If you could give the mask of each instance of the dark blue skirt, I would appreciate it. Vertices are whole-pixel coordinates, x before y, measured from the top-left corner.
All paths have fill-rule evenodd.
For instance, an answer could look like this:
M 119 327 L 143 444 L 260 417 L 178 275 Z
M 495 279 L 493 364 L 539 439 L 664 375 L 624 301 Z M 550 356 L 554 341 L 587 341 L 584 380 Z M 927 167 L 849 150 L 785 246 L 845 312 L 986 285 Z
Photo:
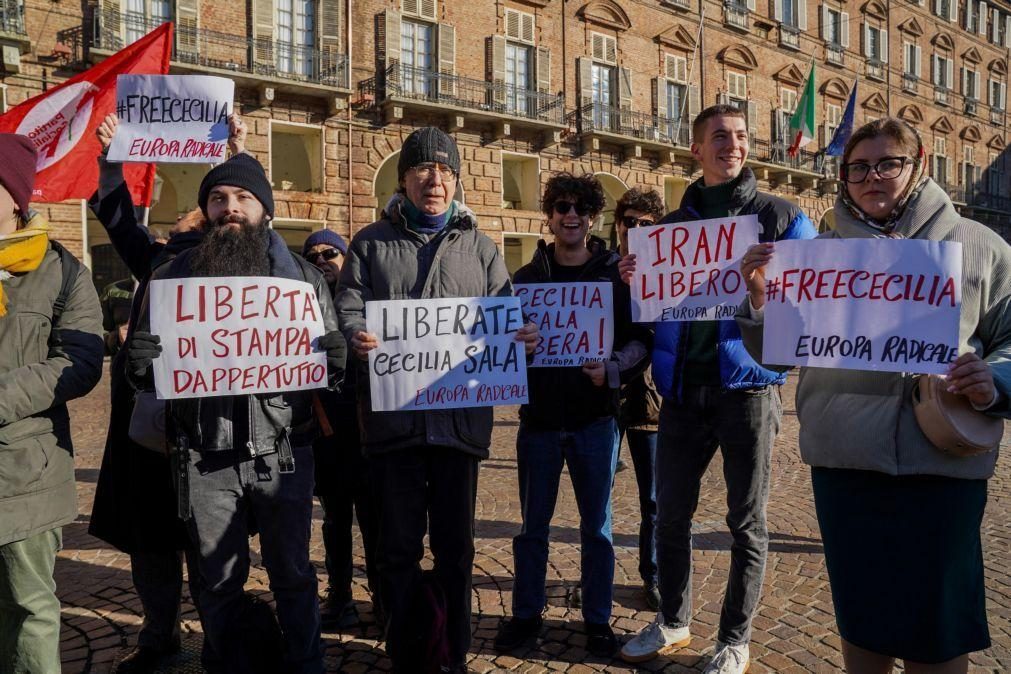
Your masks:
M 872 471 L 812 468 L 813 489 L 837 622 L 841 638 L 863 649 L 918 663 L 938 663 L 991 646 L 986 614 L 980 527 L 987 498 L 987 481 L 928 476 L 892 476 Z

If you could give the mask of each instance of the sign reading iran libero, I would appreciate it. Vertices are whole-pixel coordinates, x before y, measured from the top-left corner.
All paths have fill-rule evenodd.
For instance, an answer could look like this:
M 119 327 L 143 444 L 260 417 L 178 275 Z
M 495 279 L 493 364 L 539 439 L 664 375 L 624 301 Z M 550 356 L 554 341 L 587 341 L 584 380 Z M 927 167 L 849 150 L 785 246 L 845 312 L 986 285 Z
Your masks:
M 759 223 L 755 215 L 742 216 L 657 225 L 630 229 L 628 235 L 630 253 L 636 254 L 636 269 L 631 282 L 632 320 L 636 322 L 715 320 L 732 318 L 746 288 L 739 272 L 739 262 L 748 247 L 758 242 Z
M 108 153 L 109 160 L 119 162 L 198 163 L 219 163 L 225 160 L 225 148 L 228 137 L 228 120 L 234 95 L 234 82 L 226 78 L 198 75 L 120 75 L 117 80 L 116 110 L 120 123 Z
M 527 320 L 537 325 L 540 337 L 530 367 L 579 366 L 588 362 L 605 361 L 610 358 L 614 337 L 612 287 L 610 283 L 591 282 L 514 284 L 514 293 L 520 298 Z
M 524 324 L 520 300 L 515 297 L 484 297 L 375 301 L 366 303 L 366 330 L 378 337 L 379 346 L 368 354 L 372 410 L 380 411 L 439 409 L 527 403 L 526 360 L 523 343 L 515 339 L 515 334 Z
M 800 365 L 848 369 L 943 374 L 958 354 L 962 248 L 959 242 L 877 239 L 778 241 L 766 272 L 766 297 L 762 362 L 780 365 Z
M 324 334 L 321 310 L 313 287 L 306 282 L 270 277 L 224 277 L 153 280 L 150 285 L 151 332 L 160 336 L 163 352 L 153 363 L 157 394 L 160 399 L 168 399 L 279 392 L 320 388 L 327 386 L 326 352 L 316 349 L 318 338 Z

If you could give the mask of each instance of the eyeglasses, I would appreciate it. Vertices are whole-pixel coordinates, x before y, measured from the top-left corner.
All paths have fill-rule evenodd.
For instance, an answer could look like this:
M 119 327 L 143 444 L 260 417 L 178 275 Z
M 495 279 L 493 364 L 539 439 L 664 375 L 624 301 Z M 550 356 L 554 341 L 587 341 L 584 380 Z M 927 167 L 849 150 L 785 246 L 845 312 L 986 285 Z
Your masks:
M 656 224 L 653 220 L 642 218 L 637 218 L 630 216 L 623 216 L 621 219 L 622 224 L 627 228 L 635 228 L 641 226 L 651 226 Z
M 575 209 L 576 214 L 581 217 L 588 215 L 591 209 L 584 204 L 564 200 L 554 201 L 553 208 L 555 212 L 560 215 L 566 215 L 573 209 Z
M 423 163 L 412 168 L 416 176 L 421 180 L 426 180 L 430 178 L 437 171 L 444 183 L 454 179 L 456 174 L 453 169 L 446 166 L 435 163 Z
M 847 183 L 859 183 L 865 181 L 872 169 L 881 180 L 889 180 L 897 178 L 902 172 L 907 163 L 912 163 L 912 159 L 908 157 L 885 157 L 873 165 L 863 162 L 857 162 L 845 164 L 841 167 L 841 178 Z
M 306 256 L 306 260 L 312 264 L 317 264 L 321 257 L 325 262 L 331 260 L 342 254 L 340 250 L 336 248 L 331 248 L 321 251 L 311 253 Z

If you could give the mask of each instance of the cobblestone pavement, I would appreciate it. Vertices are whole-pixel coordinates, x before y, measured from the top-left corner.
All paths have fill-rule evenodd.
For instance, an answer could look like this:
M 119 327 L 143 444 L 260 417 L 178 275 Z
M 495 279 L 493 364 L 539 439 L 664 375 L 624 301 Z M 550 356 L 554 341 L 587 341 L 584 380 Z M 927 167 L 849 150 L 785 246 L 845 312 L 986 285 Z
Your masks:
M 498 412 L 491 459 L 483 463 L 479 483 L 473 613 L 474 640 L 470 665 L 474 671 L 556 672 L 637 671 L 623 662 L 596 659 L 587 653 L 579 609 L 569 607 L 579 571 L 579 523 L 570 483 L 564 476 L 553 523 L 548 578 L 549 605 L 541 640 L 529 650 L 512 656 L 498 655 L 490 648 L 500 621 L 510 607 L 512 580 L 511 537 L 520 531 L 514 441 L 517 424 L 515 409 L 502 407 Z M 761 607 L 754 623 L 751 672 L 838 672 L 842 665 L 821 545 L 813 507 L 808 469 L 799 461 L 792 381 L 784 390 L 785 422 L 775 450 L 769 511 L 770 551 Z M 87 525 L 104 443 L 108 395 L 108 378 L 89 397 L 72 403 L 80 517 L 65 529 L 64 545 L 56 566 L 56 580 L 63 607 L 62 658 L 67 674 L 109 672 L 134 643 L 142 612 L 131 582 L 128 556 L 87 535 Z M 644 664 L 640 671 L 689 672 L 703 669 L 714 642 L 729 563 L 730 536 L 724 523 L 725 505 L 721 468 L 717 457 L 705 478 L 695 528 L 693 641 L 689 650 Z M 1011 477 L 1006 446 L 997 476 L 990 482 L 990 498 L 983 526 L 988 606 L 993 647 L 972 657 L 973 672 L 1011 672 Z M 637 565 L 638 504 L 633 470 L 619 472 L 614 489 L 614 536 L 617 556 L 613 624 L 619 638 L 646 625 L 653 617 L 641 597 Z M 381 647 L 365 589 L 359 539 L 354 594 L 362 621 L 358 628 L 324 635 L 328 671 L 360 672 L 388 670 L 390 664 Z M 201 632 L 188 594 L 183 608 L 184 650 L 167 671 L 196 673 Z M 320 525 L 321 511 L 316 508 L 311 557 L 324 580 Z M 265 574 L 256 554 L 248 589 L 269 597 Z

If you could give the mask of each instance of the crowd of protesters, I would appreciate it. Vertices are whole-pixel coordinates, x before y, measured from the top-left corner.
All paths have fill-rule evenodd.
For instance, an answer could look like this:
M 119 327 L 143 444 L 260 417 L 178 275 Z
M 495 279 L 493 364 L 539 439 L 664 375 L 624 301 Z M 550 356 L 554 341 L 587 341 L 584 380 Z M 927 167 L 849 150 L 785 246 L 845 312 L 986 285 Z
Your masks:
M 512 611 L 499 628 L 493 647 L 520 657 L 541 633 L 550 527 L 564 468 L 568 470 L 580 520 L 580 603 L 588 653 L 638 664 L 675 653 L 692 640 L 692 527 L 703 476 L 719 448 L 726 488 L 726 519 L 733 541 L 716 645 L 706 659 L 705 674 L 744 674 L 750 663 L 751 624 L 761 601 L 769 539 L 766 517 L 773 446 L 781 423 L 785 368 L 762 365 L 766 267 L 779 241 L 819 236 L 799 206 L 761 191 L 749 167 L 746 116 L 735 107 L 717 105 L 694 119 L 691 152 L 702 172 L 670 214 L 655 190 L 632 188 L 615 204 L 616 247 L 590 234 L 591 223 L 605 208 L 604 190 L 593 175 L 554 174 L 544 182 L 541 206 L 549 236 L 511 280 L 498 247 L 480 230 L 476 214 L 456 198 L 463 168 L 455 139 L 433 126 L 415 130 L 400 147 L 397 193 L 349 242 L 330 229 L 313 232 L 296 255 L 273 228 L 273 190 L 261 164 L 245 150 L 246 125 L 230 117 L 229 159 L 206 173 L 191 211 L 162 240 L 141 225 L 120 165 L 99 157 L 100 182 L 89 204 L 132 276 L 96 293 L 87 269 L 49 236 L 48 223 L 30 208 L 36 152 L 24 136 L 0 134 L 0 403 L 0 674 L 59 672 L 59 604 L 52 575 L 63 527 L 75 518 L 73 455 L 66 401 L 86 395 L 101 378 L 104 354 L 111 356 L 111 417 L 89 532 L 130 555 L 132 578 L 145 615 L 136 646 L 119 664 L 118 672 L 152 672 L 180 648 L 179 622 L 184 573 L 205 634 L 202 665 L 209 673 L 324 672 L 321 630 L 354 626 L 352 525 L 361 531 L 368 591 L 395 672 L 469 672 L 476 506 L 481 461 L 490 455 L 492 407 L 374 412 L 366 365 L 380 338 L 365 327 L 368 301 L 510 296 L 515 283 L 604 282 L 612 287 L 613 353 L 607 361 L 528 370 L 529 402 L 521 407 L 516 449 L 521 528 L 513 540 Z M 859 674 L 890 671 L 898 658 L 911 673 L 967 672 L 969 653 L 989 647 L 980 526 L 997 452 L 956 460 L 933 447 L 912 419 L 913 374 L 802 368 L 797 393 L 801 453 L 811 475 L 846 669 Z M 1005 418 L 1011 411 L 1011 248 L 989 229 L 959 216 L 945 192 L 926 175 L 924 147 L 914 128 L 889 117 L 856 129 L 845 148 L 833 238 L 900 238 L 960 242 L 964 250 L 959 357 L 949 366 L 948 387 L 984 415 Z M 328 385 L 314 391 L 160 400 L 154 395 L 153 364 L 162 354 L 161 337 L 151 331 L 150 280 L 264 275 L 311 285 L 322 314 Z M 637 226 L 757 215 L 760 243 L 748 249 L 740 266 L 748 290 L 733 320 L 633 323 L 629 283 L 637 267 L 627 236 Z M 611 501 L 621 439 L 627 439 L 640 499 L 639 562 L 643 599 L 657 614 L 645 629 L 618 640 L 611 622 L 614 565 Z M 314 494 L 322 504 L 326 579 L 321 593 L 309 553 Z M 274 608 L 245 592 L 254 534 L 273 594 Z M 133 428 L 135 417 L 160 411 L 165 423 L 145 439 Z M 540 338 L 536 325 L 527 322 L 514 336 L 530 358 Z M 104 151 L 117 131 L 111 114 L 97 130 Z M 434 566 L 422 571 L 426 533 Z

